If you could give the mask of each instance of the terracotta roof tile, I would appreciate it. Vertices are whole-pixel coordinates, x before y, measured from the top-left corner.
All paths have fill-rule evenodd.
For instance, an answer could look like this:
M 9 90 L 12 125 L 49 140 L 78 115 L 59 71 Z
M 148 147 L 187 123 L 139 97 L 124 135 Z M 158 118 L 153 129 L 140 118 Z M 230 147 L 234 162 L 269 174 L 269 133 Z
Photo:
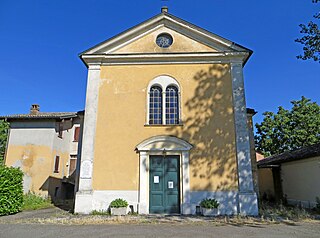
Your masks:
M 257 166 L 260 167 L 266 167 L 274 165 L 278 165 L 282 163 L 309 158 L 312 157 L 320 156 L 320 143 L 308 146 L 296 150 L 290 151 L 285 152 L 278 155 L 271 156 L 261 160 L 257 162 Z
M 0 116 L 0 119 L 59 119 L 68 118 L 77 117 L 78 113 L 76 112 L 40 112 L 36 114 L 14 114 L 10 115 Z

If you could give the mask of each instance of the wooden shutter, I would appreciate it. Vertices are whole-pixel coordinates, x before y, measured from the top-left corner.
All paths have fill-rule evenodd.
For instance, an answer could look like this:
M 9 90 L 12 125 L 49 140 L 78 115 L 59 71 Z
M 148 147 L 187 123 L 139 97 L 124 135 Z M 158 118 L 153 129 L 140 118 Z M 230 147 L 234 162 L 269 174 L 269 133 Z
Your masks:
M 73 175 L 71 174 L 75 171 L 76 167 L 77 158 L 72 156 L 70 159 L 69 168 L 69 175 Z
M 59 173 L 59 163 L 60 157 L 58 156 L 56 156 L 55 161 L 54 169 L 54 173 Z
M 79 141 L 80 131 L 80 127 L 75 127 L 74 136 L 74 141 L 77 142 Z

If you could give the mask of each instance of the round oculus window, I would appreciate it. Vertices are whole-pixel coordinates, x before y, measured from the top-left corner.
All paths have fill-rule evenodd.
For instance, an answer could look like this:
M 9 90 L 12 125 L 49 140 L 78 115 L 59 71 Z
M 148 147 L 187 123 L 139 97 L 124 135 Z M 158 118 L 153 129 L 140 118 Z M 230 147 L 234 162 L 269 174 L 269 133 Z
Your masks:
M 163 48 L 167 48 L 172 45 L 173 41 L 173 40 L 172 36 L 166 33 L 161 33 L 163 34 L 158 35 L 156 39 L 156 43 L 159 47 Z

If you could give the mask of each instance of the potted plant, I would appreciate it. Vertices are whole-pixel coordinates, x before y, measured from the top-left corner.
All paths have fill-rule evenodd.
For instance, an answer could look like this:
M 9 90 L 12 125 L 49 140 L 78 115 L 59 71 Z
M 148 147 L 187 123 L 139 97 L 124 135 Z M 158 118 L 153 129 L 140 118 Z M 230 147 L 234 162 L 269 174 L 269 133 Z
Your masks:
M 114 200 L 110 203 L 111 216 L 112 215 L 125 215 L 127 214 L 127 210 L 128 202 L 126 200 L 119 198 Z
M 220 204 L 219 203 L 216 199 L 212 198 L 205 198 L 207 199 L 203 199 L 200 204 L 201 208 L 202 215 L 207 216 L 217 216 L 218 214 L 218 208 Z

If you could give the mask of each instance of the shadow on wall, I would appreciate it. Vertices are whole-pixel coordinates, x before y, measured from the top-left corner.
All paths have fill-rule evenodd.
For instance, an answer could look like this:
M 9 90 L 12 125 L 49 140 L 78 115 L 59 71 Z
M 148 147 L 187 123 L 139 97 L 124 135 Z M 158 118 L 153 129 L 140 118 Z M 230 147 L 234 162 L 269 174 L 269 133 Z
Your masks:
M 39 190 L 46 191 L 48 192 L 48 196 L 50 197 L 53 204 L 58 207 L 68 211 L 72 211 L 74 207 L 74 186 L 75 188 L 73 176 L 75 173 L 74 171 L 73 173 L 69 178 L 65 177 L 61 179 L 62 178 L 58 178 L 50 176 L 49 176 L 39 189 Z
M 237 190 L 237 171 L 235 145 L 234 125 L 234 121 L 232 97 L 232 88 L 230 76 L 230 66 L 227 64 L 214 64 L 206 70 L 202 70 L 196 73 L 193 78 L 197 85 L 191 98 L 181 102 L 182 112 L 183 127 L 171 127 L 167 129 L 170 134 L 183 139 L 194 145 L 194 147 L 190 154 L 190 173 L 192 181 L 190 190 L 197 191 L 205 190 L 210 191 Z M 184 95 L 182 94 L 182 100 Z

